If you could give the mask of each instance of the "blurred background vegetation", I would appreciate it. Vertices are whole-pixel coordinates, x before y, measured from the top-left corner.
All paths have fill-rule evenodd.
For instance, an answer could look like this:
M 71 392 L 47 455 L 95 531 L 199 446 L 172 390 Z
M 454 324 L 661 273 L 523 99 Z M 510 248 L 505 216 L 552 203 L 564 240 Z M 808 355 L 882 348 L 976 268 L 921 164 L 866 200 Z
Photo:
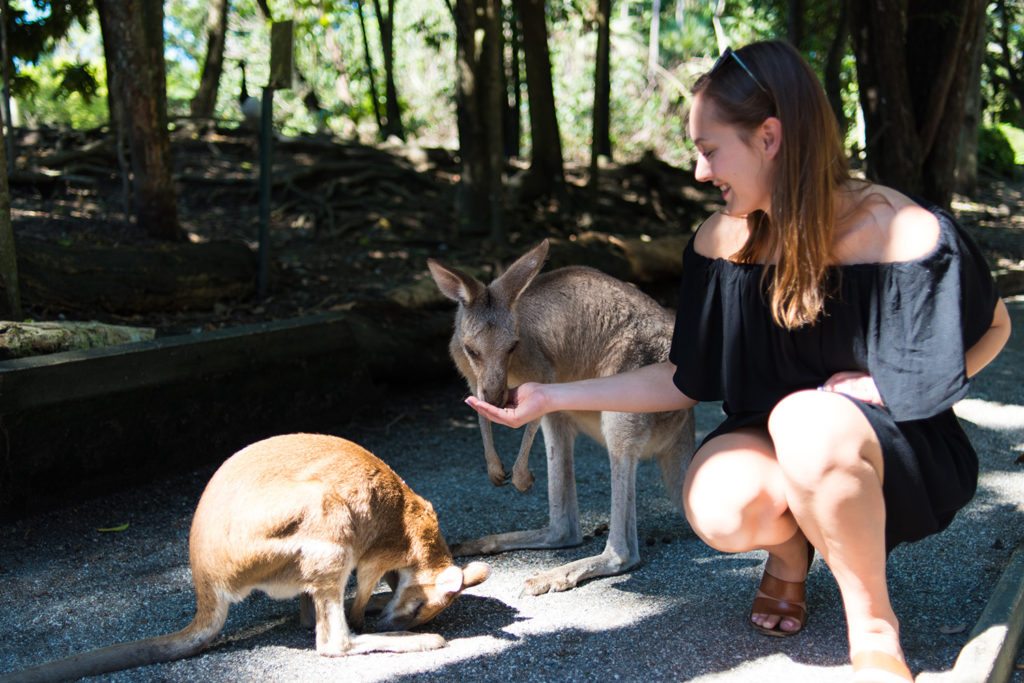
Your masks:
M 633 159 L 650 150 L 669 163 L 685 166 L 690 159 L 683 125 L 688 85 L 718 52 L 714 24 L 716 17 L 732 44 L 787 35 L 793 3 L 786 0 L 615 0 L 611 20 L 611 139 L 618 159 Z M 369 53 L 365 51 L 360 26 L 360 3 L 353 0 L 281 0 L 272 4 L 276 16 L 295 21 L 295 66 L 309 81 L 300 88 L 281 92 L 275 99 L 275 119 L 285 135 L 308 133 L 324 127 L 343 139 L 373 142 L 378 138 L 368 68 L 374 70 L 380 101 L 384 76 L 379 33 L 369 0 L 362 7 Z M 30 49 L 15 50 L 11 83 L 15 125 L 31 127 L 61 125 L 82 129 L 104 126 L 108 120 L 105 63 L 97 16 L 90 2 L 7 0 L 7 8 L 25 35 L 37 26 Z M 397 0 L 394 5 L 396 79 L 406 137 L 425 146 L 457 148 L 455 27 L 446 0 Z M 1024 162 L 1024 116 L 1013 90 L 1024 44 L 1020 21 L 1024 11 L 1019 0 L 989 4 L 985 56 L 981 72 L 983 112 L 979 152 L 984 169 L 1005 175 Z M 594 0 L 549 0 L 546 5 L 554 91 L 565 161 L 585 161 L 590 155 L 594 70 Z M 168 114 L 171 118 L 188 116 L 206 54 L 205 25 L 210 4 L 204 0 L 166 0 L 164 18 Z M 240 60 L 245 59 L 250 90 L 267 82 L 269 39 L 266 19 L 254 0 L 234 0 L 230 5 L 222 74 L 215 113 L 221 119 L 239 118 L 236 102 L 241 80 Z M 836 31 L 841 1 L 806 2 L 801 48 L 821 74 Z M 839 75 L 849 148 L 856 156 L 863 148 L 863 125 L 858 125 L 858 96 L 854 54 L 847 49 Z M 323 112 L 318 122 L 301 101 L 307 87 L 315 91 Z M 524 154 L 529 152 L 529 127 L 523 127 Z

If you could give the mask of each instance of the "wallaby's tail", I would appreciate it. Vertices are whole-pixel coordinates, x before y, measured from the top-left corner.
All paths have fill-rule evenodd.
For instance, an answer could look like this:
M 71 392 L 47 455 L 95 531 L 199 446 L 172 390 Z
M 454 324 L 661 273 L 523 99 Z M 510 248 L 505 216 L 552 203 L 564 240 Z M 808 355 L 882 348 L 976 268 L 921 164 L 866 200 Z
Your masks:
M 24 670 L 0 675 L 0 683 L 45 683 L 69 680 L 184 658 L 197 653 L 206 647 L 219 633 L 226 619 L 229 603 L 223 600 L 217 603 L 213 609 L 198 612 L 193 622 L 179 632 L 151 638 L 124 643 L 85 652 Z

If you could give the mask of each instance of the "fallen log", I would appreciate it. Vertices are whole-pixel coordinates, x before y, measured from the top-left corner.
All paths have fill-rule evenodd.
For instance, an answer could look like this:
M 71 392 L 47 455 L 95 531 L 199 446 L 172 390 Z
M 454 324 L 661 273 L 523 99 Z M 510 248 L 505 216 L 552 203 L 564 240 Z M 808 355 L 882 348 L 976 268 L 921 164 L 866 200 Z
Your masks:
M 155 336 L 155 329 L 105 324 L 95 321 L 18 322 L 0 321 L 0 360 L 43 355 L 59 352 L 105 347 L 134 342 L 152 340 Z
M 163 310 L 207 310 L 219 301 L 240 300 L 253 294 L 256 275 L 256 255 L 242 242 L 170 243 L 105 246 L 80 243 L 65 245 L 34 239 L 16 239 L 20 289 L 25 304 L 70 311 L 83 310 L 100 310 L 120 314 L 144 313 Z

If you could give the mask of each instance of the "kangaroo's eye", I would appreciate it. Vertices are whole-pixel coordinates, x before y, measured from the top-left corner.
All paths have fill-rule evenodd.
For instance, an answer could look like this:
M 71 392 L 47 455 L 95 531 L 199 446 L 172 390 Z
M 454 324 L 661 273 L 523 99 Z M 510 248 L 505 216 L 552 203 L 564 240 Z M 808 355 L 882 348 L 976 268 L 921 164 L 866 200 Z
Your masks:
M 474 360 L 479 361 L 482 357 L 480 353 L 474 349 L 468 346 L 464 346 L 464 351 L 470 358 Z
M 508 353 L 511 354 L 518 348 L 519 344 L 519 340 L 515 340 L 509 349 Z

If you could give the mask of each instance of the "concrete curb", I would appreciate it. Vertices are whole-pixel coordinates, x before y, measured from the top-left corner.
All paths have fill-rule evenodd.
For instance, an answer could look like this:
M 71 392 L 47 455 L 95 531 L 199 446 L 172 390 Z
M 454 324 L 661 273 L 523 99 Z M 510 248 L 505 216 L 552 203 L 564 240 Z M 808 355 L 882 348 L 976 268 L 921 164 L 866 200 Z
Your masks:
M 920 683 L 1007 683 L 1013 676 L 1016 658 L 1024 637 L 1024 543 L 1013 552 L 980 617 L 958 657 L 951 671 L 938 674 L 922 674 L 916 679 Z

